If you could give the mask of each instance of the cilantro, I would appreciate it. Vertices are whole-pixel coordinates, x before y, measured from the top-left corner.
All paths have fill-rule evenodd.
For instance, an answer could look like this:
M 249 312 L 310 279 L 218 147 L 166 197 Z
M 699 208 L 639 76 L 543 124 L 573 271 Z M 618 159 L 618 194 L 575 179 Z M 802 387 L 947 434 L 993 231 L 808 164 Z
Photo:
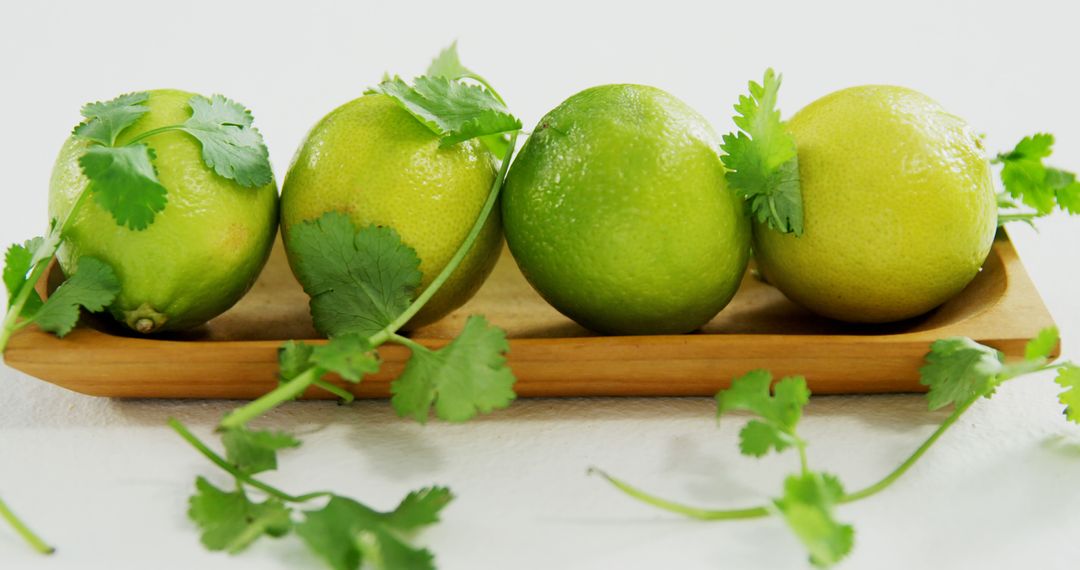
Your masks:
M 999 154 L 994 162 L 1002 164 L 1001 178 L 1006 191 L 998 196 L 999 212 L 999 226 L 1014 220 L 1031 223 L 1035 218 L 1050 214 L 1056 208 L 1071 214 L 1080 214 L 1080 184 L 1074 173 L 1046 166 L 1043 161 L 1051 155 L 1054 139 L 1053 135 L 1040 133 L 1022 139 L 1011 152 Z M 1013 199 L 1020 200 L 1024 205 L 1033 208 L 1033 212 L 1023 211 Z
M 475 138 L 521 130 L 522 123 L 509 112 L 505 105 L 488 90 L 480 86 L 468 84 L 439 76 L 422 76 L 415 79 L 412 86 L 397 77 L 381 83 L 368 92 L 389 95 L 419 121 L 441 137 L 441 146 L 448 146 Z
M 199 140 L 203 148 L 202 156 L 205 163 L 219 175 L 250 188 L 260 187 L 273 181 L 268 150 L 259 131 L 252 127 L 253 117 L 244 106 L 221 95 L 214 95 L 209 99 L 196 95 L 189 102 L 193 114 L 182 126 L 182 130 Z
M 968 404 L 980 397 L 990 397 L 998 385 L 998 374 L 1003 371 L 1004 359 L 1000 352 L 965 337 L 954 337 L 935 341 L 926 357 L 927 364 L 920 369 L 921 383 L 929 388 L 927 396 L 930 409 L 935 410 L 951 404 L 962 405 Z
M 301 442 L 289 434 L 283 432 L 263 431 L 253 431 L 242 429 L 226 430 L 222 436 L 222 442 L 226 450 L 226 458 L 238 471 L 251 475 L 271 470 L 276 470 L 277 466 L 276 454 L 279 450 L 299 447 Z
M 37 324 L 39 328 L 62 337 L 71 331 L 78 319 L 80 306 L 92 312 L 99 312 L 112 303 L 120 290 L 120 283 L 110 266 L 93 257 L 85 256 L 79 259 L 77 271 L 60 286 L 28 320 Z
M 3 279 L 8 295 L 8 305 L 12 306 L 18 294 L 28 282 L 28 274 L 36 264 L 34 261 L 35 253 L 43 249 L 45 245 L 45 238 L 35 237 L 21 245 L 14 244 L 6 251 Z M 24 305 L 18 317 L 28 317 L 40 308 L 42 301 L 39 295 L 31 285 Z
M 991 397 L 996 387 L 1007 381 L 1030 373 L 1058 369 L 1057 383 L 1064 389 L 1059 396 L 1068 420 L 1080 423 L 1080 367 L 1070 362 L 1054 364 L 1048 360 L 1058 345 L 1058 331 L 1052 327 L 1040 331 L 1026 346 L 1024 360 L 1006 363 L 998 351 L 967 338 L 947 338 L 934 342 L 921 371 L 921 383 L 929 388 L 927 398 L 932 410 L 954 403 L 953 410 L 937 429 L 900 465 L 877 482 L 854 492 L 846 492 L 836 476 L 809 469 L 806 452 L 807 444 L 797 435 L 797 426 L 810 394 L 802 377 L 787 377 L 770 389 L 772 375 L 767 371 L 755 370 L 733 381 L 730 388 L 717 394 L 718 416 L 734 410 L 748 411 L 758 416 L 749 421 L 740 433 L 740 449 L 744 455 L 760 456 L 773 449 L 779 452 L 791 446 L 799 451 L 800 472 L 786 477 L 782 495 L 769 505 L 729 510 L 703 509 L 670 501 L 643 491 L 599 470 L 591 469 L 628 496 L 663 510 L 702 520 L 734 520 L 780 515 L 805 547 L 814 566 L 828 567 L 840 562 L 854 547 L 854 530 L 851 525 L 839 522 L 834 513 L 837 506 L 871 497 L 892 485 L 981 397 Z
M 315 346 L 291 340 L 284 343 L 278 350 L 279 364 L 279 381 L 286 382 L 293 379 L 304 373 L 308 368 L 312 366 L 311 356 Z
M 403 372 L 391 388 L 393 393 L 392 404 L 399 415 L 412 417 L 421 423 L 425 422 L 433 403 L 439 418 L 449 421 L 467 421 L 479 412 L 484 413 L 508 406 L 515 396 L 512 386 L 516 380 L 506 364 L 504 355 L 509 349 L 504 331 L 488 324 L 483 317 L 474 315 L 469 317 L 463 330 L 458 337 L 441 349 L 433 351 L 413 342 L 408 342 L 412 355 Z
M 347 335 L 333 338 L 326 345 L 314 347 L 310 356 L 311 363 L 328 372 L 336 373 L 342 378 L 353 383 L 359 383 L 364 375 L 377 372 L 379 368 L 379 362 L 371 342 L 365 337 L 354 335 Z
M 153 163 L 155 152 L 144 143 L 130 146 L 118 147 L 93 146 L 88 148 L 79 161 L 84 173 L 90 181 L 88 188 L 100 205 L 112 214 L 117 223 L 135 230 L 145 229 L 152 223 L 156 214 L 164 210 L 167 200 L 167 192 L 158 179 Z
M 779 452 L 799 442 L 794 430 L 801 417 L 802 409 L 809 400 L 810 393 L 803 377 L 787 377 L 777 383 L 774 389 L 774 395 L 770 396 L 771 373 L 763 370 L 755 370 L 733 381 L 730 389 L 719 392 L 716 396 L 718 418 L 733 409 L 750 411 L 760 416 L 761 420 L 751 420 L 740 433 L 740 450 L 746 455 L 761 456 L 773 449 Z
M 755 218 L 776 231 L 801 235 L 803 231 L 803 206 L 799 175 L 796 141 L 785 129 L 775 105 L 782 78 L 771 69 L 767 69 L 762 84 L 749 82 L 750 96 L 742 95 L 734 108 L 737 114 L 733 119 L 740 132 L 723 135 L 721 159 L 729 171 L 725 176 L 733 188 L 746 199 Z
M 49 555 L 54 553 L 55 549 L 43 540 L 26 525 L 8 506 L 1 498 L 0 500 L 0 519 L 5 520 L 28 545 L 40 554 Z
M 261 503 L 252 502 L 242 489 L 234 492 L 226 492 L 219 489 L 202 477 L 196 479 L 197 493 L 190 498 L 188 517 L 202 529 L 201 541 L 206 548 L 213 551 L 226 551 L 230 553 L 239 553 L 261 536 L 281 537 L 288 533 L 292 526 L 290 511 L 281 500 L 273 497 Z
M 474 78 L 483 81 L 482 78 L 463 65 L 457 51 L 457 43 L 456 41 L 440 52 L 429 65 L 425 73 L 426 76 L 433 77 L 441 77 L 450 80 L 455 80 L 463 78 Z M 387 77 L 384 81 L 389 80 Z
M 296 274 L 306 293 L 311 297 L 310 305 L 316 328 L 328 336 L 351 334 L 370 336 L 383 329 L 408 307 L 422 277 L 419 267 L 420 261 L 414 250 L 403 244 L 394 229 L 368 226 L 357 231 L 344 213 L 328 212 L 319 219 L 302 223 L 291 228 L 289 238 Z
M 788 525 L 808 550 L 812 564 L 821 567 L 831 567 L 849 554 L 854 544 L 854 528 L 850 525 L 837 522 L 832 509 L 844 495 L 841 483 L 832 475 L 807 472 L 801 475 L 793 475 L 785 478 L 783 498 L 773 501 Z
M 1064 413 L 1067 419 L 1073 422 L 1080 424 L 1080 367 L 1072 363 L 1067 363 L 1058 370 L 1058 374 L 1055 380 L 1063 389 L 1059 396 L 1059 401 L 1066 406 Z
M 438 511 L 449 501 L 450 495 L 444 490 L 435 492 L 440 499 L 413 503 L 407 506 L 410 511 L 406 517 L 395 512 L 381 513 L 346 497 L 334 496 L 323 509 L 305 512 L 305 521 L 297 526 L 296 532 L 308 545 L 311 550 L 321 557 L 335 570 L 356 570 L 366 561 L 377 567 L 389 569 L 434 569 L 434 557 L 428 550 L 409 546 L 400 536 L 400 532 L 411 530 L 437 520 Z M 425 490 L 420 494 L 432 494 L 432 490 Z
M 116 139 L 123 130 L 130 126 L 150 109 L 145 105 L 149 98 L 149 94 L 145 92 L 139 92 L 122 95 L 110 101 L 89 103 L 82 108 L 81 113 L 86 120 L 74 129 L 73 134 L 77 137 L 88 140 L 107 147 L 114 146 Z
M 222 437 L 226 452 L 225 459 L 213 451 L 175 419 L 168 423 L 178 434 L 208 459 L 233 476 L 237 490 L 230 492 L 218 488 L 201 476 L 196 479 L 196 492 L 189 500 L 188 517 L 200 528 L 202 545 L 213 551 L 240 552 L 264 535 L 276 538 L 295 533 L 308 548 L 335 570 L 357 570 L 364 561 L 387 570 L 408 570 L 434 567 L 432 554 L 426 550 L 410 546 L 404 535 L 439 521 L 439 512 L 454 498 L 449 490 L 442 487 L 431 487 L 410 492 L 392 512 L 379 512 L 351 498 L 325 492 L 294 496 L 253 478 L 253 474 L 276 469 L 278 450 L 299 446 L 299 441 L 285 433 L 239 429 L 227 430 Z M 300 505 L 324 498 L 329 499 L 321 509 L 301 510 Z M 248 488 L 254 489 L 268 496 L 263 502 L 256 502 L 249 497 Z

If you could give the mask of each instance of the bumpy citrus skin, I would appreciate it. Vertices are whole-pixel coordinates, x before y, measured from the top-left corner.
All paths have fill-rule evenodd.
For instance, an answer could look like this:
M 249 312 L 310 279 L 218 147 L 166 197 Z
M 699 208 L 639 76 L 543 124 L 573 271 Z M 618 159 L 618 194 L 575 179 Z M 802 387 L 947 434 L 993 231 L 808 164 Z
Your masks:
M 314 219 L 329 211 L 345 212 L 358 227 L 374 224 L 394 228 L 406 245 L 415 249 L 421 261 L 422 290 L 438 275 L 464 240 L 480 212 L 497 174 L 492 155 L 476 140 L 440 149 L 438 137 L 386 95 L 367 95 L 336 108 L 315 125 L 296 154 L 282 189 L 282 229 L 288 251 L 288 232 L 294 224 Z M 500 219 L 496 207 L 463 262 L 406 328 L 415 328 L 435 321 L 469 300 L 493 269 L 502 244 Z M 289 251 L 290 264 L 295 261 Z
M 817 100 L 796 114 L 787 125 L 797 143 L 804 207 L 805 233 L 800 237 L 777 233 L 755 222 L 755 254 L 766 278 L 794 301 L 819 314 L 850 322 L 889 322 L 921 315 L 956 295 L 975 277 L 990 251 L 996 227 L 997 207 L 989 164 L 980 141 L 964 121 L 946 112 L 935 101 L 911 89 L 888 86 L 864 86 L 841 90 Z
M 663 334 L 688 332 L 705 324 L 731 300 L 744 273 L 749 253 L 750 231 L 742 200 L 725 187 L 723 166 L 718 157 L 716 135 L 703 117 L 669 94 L 656 88 L 636 85 L 606 85 L 588 89 L 569 98 L 541 120 L 510 169 L 502 198 L 506 237 L 514 257 L 529 282 L 555 308 L 589 329 L 610 334 Z
M 173 131 L 152 136 L 143 141 L 156 152 L 155 166 L 160 182 L 168 191 L 166 207 L 148 228 L 137 231 L 118 225 L 108 211 L 89 198 L 80 209 L 56 257 L 66 273 L 72 271 L 82 255 L 96 256 L 112 266 L 121 281 L 121 292 L 109 309 L 115 319 L 142 333 L 179 330 L 198 326 L 230 308 L 253 284 L 268 257 L 277 226 L 277 188 L 274 181 L 260 188 L 247 188 L 217 175 L 204 164 L 200 142 L 185 133 Z M 49 216 L 63 220 L 88 182 L 77 162 L 88 143 L 72 138 L 66 141 L 55 164 L 50 185 Z M 149 91 L 148 112 L 118 137 L 117 144 L 121 146 L 139 134 L 152 129 L 184 122 L 192 115 L 188 102 L 194 94 L 175 90 Z

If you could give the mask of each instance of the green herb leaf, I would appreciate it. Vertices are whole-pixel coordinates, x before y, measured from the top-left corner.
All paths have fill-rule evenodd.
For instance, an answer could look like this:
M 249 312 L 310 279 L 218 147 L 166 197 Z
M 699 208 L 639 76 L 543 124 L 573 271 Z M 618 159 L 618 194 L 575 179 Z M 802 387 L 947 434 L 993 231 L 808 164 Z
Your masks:
M 761 420 L 752 420 L 740 432 L 740 449 L 744 455 L 759 457 L 774 448 L 778 453 L 796 443 L 795 429 L 802 415 L 802 410 L 809 401 L 810 393 L 803 376 L 787 377 L 777 383 L 770 394 L 772 374 L 765 370 L 755 370 L 733 381 L 729 389 L 718 392 L 716 396 L 718 418 L 730 411 L 741 410 L 749 411 L 759 416 Z
M 264 535 L 279 537 L 288 533 L 292 525 L 289 509 L 278 499 L 271 498 L 261 503 L 251 502 L 243 491 L 227 492 L 217 488 L 202 477 L 196 479 L 196 494 L 190 498 L 188 516 L 202 530 L 201 541 L 206 548 L 212 551 L 226 551 L 230 553 L 237 553 L 245 549 L 258 538 Z
M 112 214 L 117 223 L 135 230 L 145 229 L 153 222 L 155 215 L 163 210 L 167 202 L 167 190 L 160 184 L 152 162 L 155 156 L 153 150 L 144 143 L 116 148 L 100 146 L 89 147 L 79 161 L 83 171 L 90 181 L 89 188 L 98 203 Z
M 465 421 L 480 413 L 485 413 L 508 406 L 516 397 L 513 388 L 515 378 L 506 364 L 505 354 L 510 349 L 504 331 L 491 325 L 481 316 L 474 315 L 469 317 L 462 332 L 446 346 L 436 352 L 411 343 L 412 355 L 400 377 L 391 385 L 392 405 L 400 416 L 410 416 L 422 423 L 426 422 L 433 404 L 438 418 L 449 421 Z
M 1066 406 L 1064 413 L 1067 419 L 1073 422 L 1080 424 L 1080 367 L 1070 362 L 1061 367 L 1055 380 L 1064 390 L 1059 395 L 1059 401 Z
M 312 366 L 310 359 L 314 348 L 313 346 L 305 343 L 292 340 L 288 340 L 278 349 L 279 367 L 279 380 L 284 382 L 292 379 L 298 376 Z
M 78 270 L 62 284 L 30 318 L 42 329 L 62 337 L 69 333 L 78 321 L 80 305 L 91 312 L 99 312 L 112 303 L 120 290 L 120 282 L 110 266 L 93 257 L 85 256 L 78 260 Z
M 46 237 L 36 237 L 21 244 L 11 244 L 5 255 L 5 263 L 3 273 L 3 281 L 8 293 L 9 307 L 17 294 L 26 286 L 34 287 L 34 284 L 28 284 L 29 274 L 35 264 L 35 260 L 41 251 L 47 247 Z M 30 317 L 42 306 L 41 296 L 35 291 L 31 291 L 20 313 L 21 317 Z
M 198 139 L 202 146 L 203 161 L 219 175 L 250 188 L 260 187 L 274 181 L 267 148 L 260 133 L 253 126 L 253 116 L 244 106 L 221 95 L 213 95 L 210 99 L 197 95 L 188 101 L 193 114 L 182 126 L 183 130 Z
M 296 532 L 304 541 L 311 551 L 323 559 L 335 570 L 357 570 L 363 562 L 385 570 L 434 570 L 433 556 L 429 551 L 412 547 L 401 540 L 387 525 L 387 515 L 373 510 L 364 505 L 346 497 L 333 496 L 323 509 L 305 512 L 305 520 L 295 527 Z
M 225 431 L 222 437 L 222 441 L 225 447 L 227 460 L 241 472 L 250 475 L 277 469 L 277 450 L 300 447 L 301 442 L 291 435 L 283 432 L 267 431 L 254 431 L 243 428 L 234 428 Z
M 459 55 L 457 51 L 457 43 L 456 41 L 440 52 L 431 63 L 426 71 L 425 75 L 431 77 L 441 77 L 450 80 L 456 80 L 465 77 L 479 77 L 461 63 Z
M 1049 134 L 1037 134 L 1022 139 L 1011 152 L 998 155 L 997 160 L 1003 164 L 1001 178 L 1008 195 L 1035 209 L 1035 213 L 1023 219 L 1016 216 L 1025 216 L 1023 212 L 1017 213 L 1006 211 L 1017 206 L 999 202 L 999 209 L 1005 209 L 999 216 L 999 225 L 1017 219 L 1030 222 L 1030 218 L 1049 214 L 1057 207 L 1072 214 L 1080 214 L 1080 184 L 1073 173 L 1046 166 L 1043 161 L 1051 155 L 1055 137 Z
M 1047 327 L 1039 332 L 1036 337 L 1030 340 L 1025 347 L 1025 360 L 1032 360 L 1047 359 L 1053 350 L 1057 347 L 1059 339 L 1059 334 L 1056 327 Z
M 86 120 L 75 128 L 73 134 L 77 137 L 92 141 L 105 146 L 113 146 L 120 133 L 135 122 L 150 109 L 145 105 L 150 95 L 144 91 L 122 95 L 108 102 L 97 102 L 86 104 L 82 109 L 81 114 Z
M 799 175 L 796 141 L 785 129 L 775 105 L 782 78 L 769 68 L 765 73 L 763 83 L 749 82 L 750 96 L 742 95 L 734 108 L 737 113 L 733 120 L 741 131 L 725 135 L 721 146 L 723 163 L 729 170 L 726 177 L 731 186 L 749 202 L 751 211 L 758 221 L 779 232 L 799 235 L 803 233 L 803 206 Z
M 452 80 L 439 76 L 422 76 L 415 79 L 412 86 L 397 77 L 381 83 L 368 92 L 389 95 L 406 110 L 440 137 L 442 146 L 448 146 L 475 138 L 520 130 L 522 126 L 520 120 L 513 116 L 502 102 L 485 88 Z
M 395 231 L 389 228 L 368 226 L 357 231 L 345 214 L 330 211 L 317 220 L 305 222 L 290 229 L 289 241 L 296 260 L 295 269 L 299 280 L 310 297 L 310 306 L 316 329 L 330 337 L 351 334 L 368 337 L 382 330 L 407 308 L 421 282 L 420 261 L 414 250 L 403 244 Z
M 965 337 L 953 337 L 935 341 L 926 357 L 927 364 L 920 369 L 920 383 L 930 389 L 927 394 L 930 410 L 936 410 L 951 404 L 964 405 L 978 398 L 991 396 L 999 382 L 998 376 L 1003 370 L 1003 355 L 998 351 Z
M 837 478 L 829 474 L 807 472 L 787 477 L 784 484 L 784 496 L 774 502 L 788 525 L 810 552 L 810 560 L 815 566 L 824 567 L 834 565 L 850 553 L 854 542 L 854 530 L 851 525 L 839 523 L 834 517 L 833 508 L 844 494 L 843 487 Z
M 372 345 L 367 338 L 355 335 L 345 335 L 332 338 L 328 344 L 315 347 L 311 352 L 310 358 L 311 362 L 329 372 L 336 373 L 342 378 L 350 382 L 356 383 L 360 382 L 365 374 L 371 374 L 379 371 L 379 361 Z
M 410 531 L 439 522 L 440 511 L 455 498 L 447 487 L 430 487 L 411 492 L 404 498 L 396 509 L 387 515 L 386 524 L 403 531 Z

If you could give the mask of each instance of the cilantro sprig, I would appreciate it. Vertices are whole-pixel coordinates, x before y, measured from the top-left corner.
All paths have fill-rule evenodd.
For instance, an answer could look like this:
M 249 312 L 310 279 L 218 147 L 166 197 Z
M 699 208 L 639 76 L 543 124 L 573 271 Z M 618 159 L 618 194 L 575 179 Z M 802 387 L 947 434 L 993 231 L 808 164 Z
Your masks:
M 372 92 L 388 94 L 409 110 L 413 94 L 431 98 L 413 115 L 449 144 L 512 131 L 499 170 L 478 217 L 448 263 L 418 296 L 421 277 L 419 256 L 390 228 L 371 226 L 356 228 L 346 214 L 333 212 L 295 226 L 289 234 L 290 248 L 297 254 L 296 275 L 310 298 L 310 309 L 316 329 L 329 337 L 322 347 L 293 342 L 286 343 L 279 354 L 279 388 L 226 416 L 220 424 L 223 429 L 242 427 L 253 419 L 317 386 L 337 395 L 347 402 L 352 400 L 351 393 L 323 379 L 331 372 L 346 382 L 357 383 L 380 368 L 376 349 L 387 341 L 403 345 L 412 351 L 404 372 L 392 383 L 393 405 L 398 414 L 424 423 L 432 412 L 445 421 L 465 421 L 479 414 L 506 407 L 514 398 L 514 380 L 503 355 L 510 349 L 503 331 L 490 325 L 482 316 L 471 316 L 459 337 L 436 351 L 397 333 L 438 291 L 472 248 L 497 201 L 516 142 L 520 121 L 510 115 L 500 97 L 485 81 L 482 88 L 461 81 L 480 77 L 462 66 L 453 45 L 431 63 L 436 76 L 419 76 L 411 87 L 397 79 L 385 81 Z M 424 86 L 450 84 L 448 88 L 432 91 Z
M 1056 209 L 1073 215 L 1080 214 L 1080 183 L 1074 173 L 1048 166 L 1043 161 L 1052 154 L 1054 135 L 1039 133 L 1022 139 L 1011 151 L 999 154 L 992 162 L 1002 165 L 1001 178 L 1004 188 L 998 195 L 998 226 L 1019 220 L 1033 226 L 1034 219 L 1048 215 Z
M 796 141 L 785 129 L 780 113 L 776 107 L 781 78 L 771 68 L 766 70 L 762 84 L 749 81 L 749 95 L 741 95 L 734 108 L 737 114 L 732 118 L 740 131 L 723 136 L 721 159 L 728 170 L 726 178 L 731 187 L 747 200 L 752 214 L 758 221 L 781 233 L 792 233 L 799 237 L 803 232 L 803 204 L 800 184 Z
M 324 491 L 293 495 L 261 481 L 254 476 L 277 469 L 279 451 L 300 446 L 300 441 L 283 432 L 232 429 L 223 433 L 224 458 L 200 440 L 178 420 L 171 419 L 168 424 L 197 451 L 232 477 L 234 491 L 219 488 L 202 476 L 196 478 L 195 493 L 189 500 L 188 517 L 200 528 L 202 544 L 209 550 L 238 554 L 263 537 L 274 539 L 295 535 L 333 570 L 356 570 L 366 563 L 389 570 L 434 569 L 434 557 L 428 550 L 411 546 L 407 537 L 413 531 L 438 522 L 440 512 L 454 497 L 445 487 L 430 487 L 410 492 L 393 511 L 379 512 L 351 498 Z
M 471 316 L 459 336 L 439 349 L 429 348 L 397 332 L 432 298 L 468 254 L 494 208 L 513 153 L 520 125 L 491 86 L 461 65 L 453 45 L 432 62 L 432 72 L 409 85 L 398 79 L 388 79 L 371 92 L 388 94 L 449 145 L 479 138 L 502 151 L 500 168 L 478 217 L 446 266 L 421 293 L 420 259 L 392 228 L 371 225 L 357 228 L 344 213 L 332 212 L 293 227 L 288 238 L 296 258 L 295 273 L 310 298 L 310 311 L 317 330 L 329 338 L 325 343 L 286 342 L 279 348 L 278 388 L 225 416 L 219 425 L 227 455 L 222 459 L 175 421 L 171 426 L 206 457 L 235 476 L 238 490 L 225 492 L 199 477 L 189 514 L 202 530 L 202 542 L 208 549 L 238 552 L 260 537 L 295 534 L 334 570 L 354 570 L 366 561 L 388 570 L 433 568 L 432 553 L 410 546 L 402 534 L 436 522 L 439 510 L 452 498 L 449 489 L 434 487 L 409 494 L 393 512 L 378 512 L 354 500 L 325 492 L 293 496 L 260 482 L 252 475 L 276 467 L 276 451 L 296 441 L 281 434 L 249 431 L 246 426 L 254 419 L 314 387 L 333 393 L 346 403 L 354 399 L 352 392 L 326 379 L 331 374 L 354 385 L 381 368 L 377 349 L 388 341 L 408 347 L 412 353 L 402 374 L 392 383 L 392 405 L 399 415 L 424 423 L 433 414 L 442 420 L 459 422 L 509 405 L 515 397 L 514 378 L 504 359 L 509 347 L 504 333 L 480 316 Z M 322 509 L 299 512 L 290 505 L 325 499 Z M 267 497 L 261 502 L 250 498 L 245 488 L 254 489 Z M 481 86 L 461 82 L 465 79 L 480 82 Z
M 773 385 L 771 373 L 758 369 L 734 380 L 730 388 L 716 395 L 719 417 L 736 410 L 750 412 L 753 416 L 739 433 L 739 447 L 744 455 L 759 457 L 771 451 L 782 452 L 790 448 L 797 449 L 800 471 L 785 478 L 781 495 L 765 505 L 731 510 L 703 509 L 675 502 L 650 494 L 598 469 L 591 469 L 628 496 L 661 509 L 700 520 L 735 520 L 778 515 L 807 549 L 811 564 L 827 568 L 843 560 L 854 547 L 854 528 L 836 517 L 837 506 L 870 497 L 886 489 L 911 468 L 974 403 L 983 398 L 990 398 L 1003 383 L 1033 373 L 1057 370 L 1056 382 L 1063 388 L 1058 397 L 1067 420 L 1080 424 L 1080 367 L 1070 362 L 1054 362 L 1051 357 L 1059 342 L 1057 328 L 1049 328 L 1042 331 L 1026 345 L 1024 359 L 1008 363 L 999 351 L 964 337 L 945 338 L 932 343 L 924 366 L 920 369 L 921 383 L 926 386 L 928 407 L 934 410 L 952 405 L 952 411 L 934 432 L 900 465 L 873 485 L 848 493 L 837 476 L 809 468 L 806 450 L 807 444 L 798 434 L 797 427 L 810 394 L 803 377 L 786 377 Z

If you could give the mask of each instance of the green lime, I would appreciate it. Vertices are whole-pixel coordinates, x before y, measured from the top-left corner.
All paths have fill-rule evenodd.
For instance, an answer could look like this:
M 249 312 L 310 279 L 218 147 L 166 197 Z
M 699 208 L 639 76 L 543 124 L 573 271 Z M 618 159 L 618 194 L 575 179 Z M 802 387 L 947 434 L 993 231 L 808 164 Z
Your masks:
M 116 320 L 141 333 L 184 329 L 200 325 L 231 307 L 252 286 L 268 256 L 277 228 L 277 188 L 273 182 L 257 189 L 247 188 L 214 173 L 203 161 L 200 142 L 184 132 L 170 131 L 147 138 L 144 142 L 157 154 L 154 164 L 160 182 L 168 191 L 168 204 L 147 229 L 136 231 L 117 224 L 110 213 L 93 200 L 87 200 L 80 208 L 56 257 L 65 273 L 71 271 L 83 255 L 95 256 L 112 266 L 121 281 L 121 292 L 109 309 Z M 50 188 L 49 216 L 63 220 L 88 183 L 77 162 L 89 143 L 70 137 L 63 146 L 53 171 Z M 182 123 L 192 115 L 188 102 L 194 94 L 175 90 L 149 91 L 148 111 L 117 138 L 118 146 L 151 129 Z
M 521 270 L 536 290 L 555 308 L 589 329 L 612 334 L 660 334 L 689 332 L 705 324 L 732 299 L 745 270 L 750 247 L 750 231 L 742 200 L 726 188 L 716 135 L 703 117 L 668 93 L 652 87 L 633 85 L 606 85 L 588 89 L 571 97 L 541 119 L 510 169 L 502 199 L 507 242 Z
M 937 102 L 911 89 L 888 86 L 863 86 L 841 90 L 813 102 L 794 116 L 787 126 L 797 142 L 806 232 L 800 237 L 773 231 L 755 223 L 755 254 L 766 278 L 794 301 L 815 312 L 836 319 L 857 322 L 889 322 L 924 314 L 960 292 L 978 273 L 991 248 L 996 226 L 996 202 L 990 167 L 979 138 L 963 120 L 946 112 Z
M 394 228 L 406 245 L 415 249 L 421 261 L 422 289 L 443 269 L 468 234 L 482 208 L 496 176 L 494 157 L 475 139 L 441 149 L 438 136 L 385 95 L 367 95 L 336 108 L 315 125 L 294 158 L 282 189 L 282 230 L 288 244 L 289 229 L 299 222 L 315 219 L 332 210 L 347 213 L 358 227 L 372 224 Z M 434 296 L 406 327 L 415 328 L 435 321 L 466 302 L 490 274 L 501 247 L 501 226 L 497 210 L 489 219 L 466 257 Z

